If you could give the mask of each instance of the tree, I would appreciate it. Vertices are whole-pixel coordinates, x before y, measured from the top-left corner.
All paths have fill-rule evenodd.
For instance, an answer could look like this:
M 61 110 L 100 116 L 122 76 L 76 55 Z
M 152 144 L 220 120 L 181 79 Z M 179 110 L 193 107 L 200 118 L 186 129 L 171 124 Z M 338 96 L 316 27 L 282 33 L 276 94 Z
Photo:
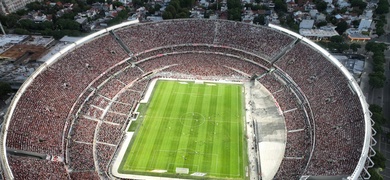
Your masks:
M 177 14 L 176 17 L 177 18 L 189 18 L 189 13 L 183 12 L 181 12 Z
M 369 74 L 369 84 L 374 88 L 382 88 L 384 85 L 384 81 L 385 83 L 386 78 L 384 74 L 380 72 L 374 72 Z
M 352 7 L 359 7 L 359 9 L 363 9 L 362 10 L 366 8 L 367 4 L 368 3 L 361 1 L 363 0 L 351 0 L 350 2 Z
M 383 43 L 367 42 L 365 46 L 366 51 L 370 51 L 374 53 L 382 52 L 382 54 L 385 49 L 386 51 L 387 46 Z
M 378 134 L 382 134 L 383 132 L 381 125 L 380 125 L 377 123 L 375 123 L 373 127 L 377 132 Z
M 0 98 L 5 97 L 8 93 L 12 92 L 12 88 L 11 87 L 8 83 L 2 82 L 0 82 Z
M 344 21 L 342 21 L 338 23 L 336 29 L 336 30 L 341 36 L 348 28 L 348 23 Z
M 180 3 L 181 8 L 193 8 L 191 7 L 195 4 L 195 0 L 181 0 Z
M 264 15 L 259 15 L 255 17 L 253 21 L 254 24 L 258 24 L 263 25 L 265 24 L 265 19 Z
M 232 9 L 239 8 L 241 9 L 241 1 L 239 0 L 227 0 L 227 5 L 228 9 Z
M 374 162 L 374 168 L 380 168 L 385 169 L 386 167 L 386 159 L 384 155 L 378 150 L 374 150 L 376 151 L 376 155 L 370 159 Z
M 327 3 L 324 1 L 316 1 L 316 7 L 319 12 L 324 12 L 327 8 Z
M 156 11 L 160 11 L 160 10 L 162 6 L 160 4 L 156 4 L 154 7 L 155 12 Z
M 34 2 L 33 2 L 26 4 L 26 8 L 30 11 L 34 11 L 32 10 L 37 11 L 43 9 L 41 3 L 37 1 L 36 1 Z
M 373 71 L 375 72 L 379 72 L 384 73 L 385 71 L 383 63 L 373 63 Z
M 376 180 L 382 180 L 384 179 L 382 175 L 378 172 L 380 170 L 377 168 L 371 168 L 369 169 L 368 170 L 369 174 L 370 172 L 371 178 L 369 179 Z
M 287 10 L 287 6 L 285 2 L 286 1 L 279 0 L 275 0 L 275 11 L 280 12 L 286 12 Z
M 375 112 L 374 112 L 371 117 L 375 122 L 375 123 L 379 123 L 379 125 L 381 125 L 385 124 L 386 120 L 383 116 L 383 113 Z
M 359 20 L 355 20 L 350 23 L 355 27 L 358 27 L 360 23 L 360 21 Z
M 123 3 L 119 1 L 114 1 L 112 4 L 114 9 L 117 7 L 123 6 Z
M 376 30 L 376 34 L 379 36 L 384 35 L 382 34 L 386 34 L 385 33 L 384 27 L 377 27 Z
M 255 11 L 260 10 L 269 10 L 269 8 L 267 6 L 263 5 L 253 5 L 251 8 L 251 10 Z
M 374 65 L 375 64 L 379 64 L 383 65 L 384 62 L 385 64 L 385 56 L 383 54 L 375 53 L 372 58 L 373 58 Z
M 70 30 L 80 30 L 80 24 L 72 20 L 66 19 L 59 19 L 56 24 L 57 28 L 63 30 L 65 29 Z
M 378 5 L 375 11 L 378 14 L 385 14 L 389 12 L 389 4 L 387 0 L 379 0 Z
M 369 106 L 369 110 L 372 112 L 382 113 L 382 107 L 376 104 L 370 104 Z
M 162 17 L 164 20 L 169 19 L 173 19 L 173 16 L 170 12 L 166 11 L 162 14 Z
M 373 52 L 375 47 L 376 47 L 376 43 L 374 42 L 367 42 L 365 46 L 365 50 L 368 51 L 369 51 Z
M 217 5 L 217 3 L 212 3 L 214 4 L 209 5 L 209 9 L 212 10 L 217 10 L 217 7 L 218 7 L 218 10 L 220 10 L 222 6 L 222 5 L 221 1 L 218 1 L 218 6 Z
M 361 48 L 361 45 L 356 43 L 352 43 L 351 45 L 350 43 L 350 49 L 351 49 L 355 52 L 357 52 L 358 48 Z
M 172 0 L 169 4 L 169 5 L 174 7 L 176 11 L 180 10 L 181 9 L 180 2 L 177 0 Z
M 337 36 L 332 36 L 330 39 L 330 41 L 336 43 L 340 43 L 344 42 L 344 40 L 342 36 L 336 35 Z
M 233 8 L 235 9 L 228 9 L 228 19 L 230 20 L 237 21 L 241 21 L 241 9 L 237 8 Z
M 13 28 L 16 27 L 17 23 L 20 18 L 21 17 L 16 14 L 10 14 L 6 16 L 6 20 L 4 24 L 9 28 Z
M 27 29 L 15 28 L 13 32 L 16 34 L 23 35 L 30 35 L 30 31 L 26 30 Z
M 31 21 L 33 20 L 27 19 L 22 19 L 18 21 L 18 23 L 17 27 L 25 29 L 35 29 L 35 22 Z
M 320 27 L 328 25 L 327 24 L 327 22 L 326 21 L 322 21 L 320 22 L 315 26 Z
M 166 7 L 165 12 L 169 12 L 172 16 L 174 19 L 176 16 L 176 12 L 177 14 L 176 8 L 172 5 L 170 5 Z

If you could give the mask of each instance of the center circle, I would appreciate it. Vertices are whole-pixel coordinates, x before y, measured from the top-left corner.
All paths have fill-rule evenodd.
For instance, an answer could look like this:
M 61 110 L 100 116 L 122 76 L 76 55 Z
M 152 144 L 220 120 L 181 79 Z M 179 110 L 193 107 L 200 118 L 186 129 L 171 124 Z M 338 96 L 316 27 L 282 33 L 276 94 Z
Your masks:
M 196 112 L 190 112 L 183 114 L 180 118 L 180 122 L 185 126 L 189 126 L 194 127 L 202 125 L 205 121 L 205 117 L 201 114 Z

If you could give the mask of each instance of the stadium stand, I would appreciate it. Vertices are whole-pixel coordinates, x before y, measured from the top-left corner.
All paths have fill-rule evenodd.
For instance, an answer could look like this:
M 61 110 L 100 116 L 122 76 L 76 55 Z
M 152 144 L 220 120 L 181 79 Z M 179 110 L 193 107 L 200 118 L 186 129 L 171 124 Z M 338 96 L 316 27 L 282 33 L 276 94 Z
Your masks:
M 6 155 L 4 149 L 2 163 L 9 167 L 8 177 L 12 176 L 16 179 L 89 179 L 110 178 L 109 164 L 115 153 L 128 120 L 137 102 L 141 99 L 150 79 L 147 75 L 151 72 L 161 72 L 156 77 L 162 76 L 172 73 L 170 77 L 204 79 L 231 77 L 248 78 L 257 74 L 259 81 L 272 93 L 282 108 L 287 130 L 286 152 L 275 179 L 298 179 L 302 176 L 324 176 L 351 175 L 358 169 L 365 140 L 370 133 L 365 127 L 372 125 L 365 120 L 363 104 L 343 73 L 322 54 L 305 43 L 301 42 L 295 44 L 298 38 L 271 28 L 221 20 L 193 20 L 185 19 L 132 25 L 115 29 L 113 33 L 102 33 L 64 53 L 51 64 L 46 64 L 43 70 L 22 87 L 19 97 L 14 102 L 13 113 L 8 113 L 3 132 L 7 134 L 4 142 L 7 148 L 55 156 L 63 157 L 66 162 L 56 162 L 28 157 Z M 115 34 L 134 54 L 131 58 L 113 37 Z M 281 79 L 288 77 L 290 82 Z M 273 73 L 274 68 L 279 74 Z M 279 55 L 288 49 L 284 55 Z
M 15 156 L 9 155 L 8 158 L 10 165 L 15 173 L 14 174 L 15 179 L 68 179 L 69 175 L 63 166 L 63 163 L 59 162 L 55 162 L 51 161 L 38 159 L 34 158 L 30 158 L 18 156 Z
M 299 43 L 275 64 L 292 77 L 308 98 L 314 114 L 316 138 L 316 149 L 310 162 L 307 173 L 314 175 L 335 175 L 353 172 L 359 158 L 363 144 L 364 134 L 364 126 L 358 126 L 364 123 L 364 117 L 362 113 L 360 104 L 358 98 L 348 85 L 348 83 L 339 70 L 317 51 L 302 43 Z M 349 143 L 341 143 L 339 139 L 343 140 Z M 339 165 L 337 169 L 333 168 L 335 164 Z M 343 149 L 336 153 L 335 149 Z

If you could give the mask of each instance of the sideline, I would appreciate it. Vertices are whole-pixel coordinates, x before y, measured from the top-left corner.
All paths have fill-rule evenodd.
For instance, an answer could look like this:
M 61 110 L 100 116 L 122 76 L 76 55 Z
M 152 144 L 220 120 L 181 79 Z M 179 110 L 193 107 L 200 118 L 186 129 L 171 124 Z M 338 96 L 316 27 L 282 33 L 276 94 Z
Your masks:
M 119 168 L 120 165 L 130 143 L 132 138 L 133 138 L 134 132 L 128 132 L 127 130 L 130 126 L 132 119 L 126 129 L 126 133 L 125 133 L 123 142 L 120 145 L 119 149 L 120 149 L 115 159 L 111 170 L 111 174 L 117 178 L 134 179 L 141 179 L 162 180 L 168 180 L 172 179 L 172 177 L 168 177 L 148 176 L 132 174 L 123 174 L 118 172 Z M 158 80 L 165 80 L 176 81 L 181 82 L 179 81 L 192 82 L 199 82 L 198 80 L 183 79 L 161 78 L 156 78 L 151 81 L 148 86 L 144 97 L 138 104 L 134 112 L 138 112 L 139 104 L 144 103 L 148 103 L 153 91 L 156 84 Z M 244 85 L 244 83 L 242 82 L 220 81 L 202 81 L 204 80 L 200 81 L 204 83 L 208 83 L 231 84 L 240 84 Z M 180 180 L 182 178 L 175 178 L 173 179 L 178 179 Z M 155 174 L 158 175 L 158 173 Z

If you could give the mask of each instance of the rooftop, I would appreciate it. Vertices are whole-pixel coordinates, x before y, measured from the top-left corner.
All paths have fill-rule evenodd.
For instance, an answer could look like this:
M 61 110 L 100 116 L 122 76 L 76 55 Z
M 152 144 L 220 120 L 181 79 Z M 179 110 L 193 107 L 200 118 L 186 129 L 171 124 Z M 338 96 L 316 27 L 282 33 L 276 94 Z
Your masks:
M 309 37 L 330 37 L 334 36 L 339 35 L 334 29 L 326 29 L 328 30 L 322 29 L 300 29 L 299 32 L 302 36 Z

